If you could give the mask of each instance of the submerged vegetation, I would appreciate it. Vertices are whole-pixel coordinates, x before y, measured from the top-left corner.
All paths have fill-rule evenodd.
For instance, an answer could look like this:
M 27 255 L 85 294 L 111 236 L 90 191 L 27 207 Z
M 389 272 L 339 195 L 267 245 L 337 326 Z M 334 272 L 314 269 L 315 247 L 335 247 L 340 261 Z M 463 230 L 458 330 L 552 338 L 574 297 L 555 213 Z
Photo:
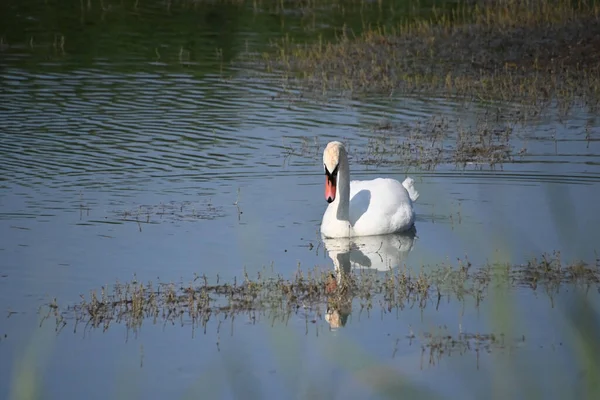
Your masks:
M 547 0 L 491 0 L 487 1 L 462 1 L 457 6 L 433 10 L 429 18 L 408 15 L 403 22 L 393 26 L 366 24 L 362 33 L 357 34 L 348 26 L 341 27 L 335 40 L 327 41 L 321 37 L 317 42 L 298 43 L 288 35 L 273 43 L 274 51 L 262 54 L 261 59 L 266 70 L 280 72 L 309 91 L 324 93 L 332 91 L 349 93 L 374 92 L 383 94 L 424 92 L 465 98 L 470 100 L 485 101 L 499 100 L 519 102 L 539 107 L 550 104 L 555 98 L 566 108 L 575 101 L 595 107 L 600 96 L 600 6 L 593 1 Z

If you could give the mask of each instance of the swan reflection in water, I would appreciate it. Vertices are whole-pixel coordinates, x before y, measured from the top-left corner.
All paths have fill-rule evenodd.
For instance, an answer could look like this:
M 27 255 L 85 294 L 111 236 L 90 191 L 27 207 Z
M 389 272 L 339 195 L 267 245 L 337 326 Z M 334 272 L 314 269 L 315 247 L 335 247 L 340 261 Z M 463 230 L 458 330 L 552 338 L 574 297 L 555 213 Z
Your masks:
M 395 234 L 346 238 L 321 238 L 326 250 L 334 265 L 335 282 L 331 282 L 327 287 L 331 295 L 335 292 L 333 301 L 330 301 L 325 318 L 331 328 L 338 328 L 345 325 L 351 310 L 352 293 L 348 293 L 350 289 L 343 284 L 345 277 L 349 275 L 351 271 L 359 269 L 363 271 L 383 272 L 400 267 L 413 248 L 416 231 L 414 227 L 408 231 Z

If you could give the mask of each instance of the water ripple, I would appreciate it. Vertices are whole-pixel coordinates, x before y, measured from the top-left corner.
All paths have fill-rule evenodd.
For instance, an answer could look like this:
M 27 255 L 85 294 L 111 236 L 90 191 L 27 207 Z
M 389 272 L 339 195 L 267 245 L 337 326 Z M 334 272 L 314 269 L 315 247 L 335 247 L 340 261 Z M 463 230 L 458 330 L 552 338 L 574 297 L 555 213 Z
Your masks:
M 213 75 L 198 77 L 191 74 L 158 70 L 118 73 L 100 67 L 74 70 L 66 73 L 51 69 L 43 74 L 28 72 L 18 68 L 6 68 L 0 78 L 3 90 L 0 94 L 0 161 L 6 185 L 66 190 L 96 188 L 108 191 L 127 189 L 143 190 L 150 181 L 160 182 L 189 181 L 206 183 L 218 178 L 218 183 L 288 176 L 307 176 L 318 174 L 319 151 L 327 140 L 352 138 L 353 147 L 366 144 L 373 134 L 372 127 L 385 120 L 402 120 L 409 123 L 438 114 L 455 114 L 456 105 L 447 99 L 404 98 L 396 100 L 366 99 L 321 103 L 295 96 L 286 97 L 269 81 L 246 77 L 226 79 Z M 512 141 L 513 148 L 528 147 L 528 154 L 501 171 L 480 175 L 476 172 L 435 171 L 449 179 L 485 182 L 510 181 L 514 183 L 549 182 L 585 184 L 599 182 L 600 168 L 596 137 L 584 134 L 577 126 L 569 126 L 550 138 L 548 134 L 557 127 L 543 124 L 534 131 Z M 294 158 L 291 167 L 283 168 L 289 146 L 300 148 L 308 141 L 317 143 L 313 153 Z M 377 175 L 397 174 L 402 165 L 378 167 Z M 369 174 L 355 167 L 352 173 L 359 177 Z M 592 147 L 583 152 L 582 146 Z

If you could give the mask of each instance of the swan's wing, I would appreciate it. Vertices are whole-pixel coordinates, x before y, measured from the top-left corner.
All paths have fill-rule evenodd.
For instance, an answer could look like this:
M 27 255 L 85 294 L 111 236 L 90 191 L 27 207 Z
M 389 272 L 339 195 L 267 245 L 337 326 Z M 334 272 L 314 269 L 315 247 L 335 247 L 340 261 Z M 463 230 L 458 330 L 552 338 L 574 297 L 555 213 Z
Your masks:
M 412 208 L 412 201 L 406 188 L 398 180 L 383 178 L 378 178 L 373 180 L 363 181 L 352 181 L 350 186 L 350 221 L 356 233 L 360 235 L 392 233 L 405 225 L 411 225 L 414 219 L 414 214 Z

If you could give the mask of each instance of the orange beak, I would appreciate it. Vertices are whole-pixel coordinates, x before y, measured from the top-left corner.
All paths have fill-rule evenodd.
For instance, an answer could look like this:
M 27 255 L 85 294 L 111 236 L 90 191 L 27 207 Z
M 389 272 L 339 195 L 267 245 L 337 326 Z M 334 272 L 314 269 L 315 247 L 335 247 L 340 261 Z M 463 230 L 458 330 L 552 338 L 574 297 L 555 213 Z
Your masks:
M 326 199 L 328 203 L 330 203 L 334 201 L 336 196 L 336 187 L 332 180 L 331 180 L 326 175 L 325 190 L 325 199 Z

